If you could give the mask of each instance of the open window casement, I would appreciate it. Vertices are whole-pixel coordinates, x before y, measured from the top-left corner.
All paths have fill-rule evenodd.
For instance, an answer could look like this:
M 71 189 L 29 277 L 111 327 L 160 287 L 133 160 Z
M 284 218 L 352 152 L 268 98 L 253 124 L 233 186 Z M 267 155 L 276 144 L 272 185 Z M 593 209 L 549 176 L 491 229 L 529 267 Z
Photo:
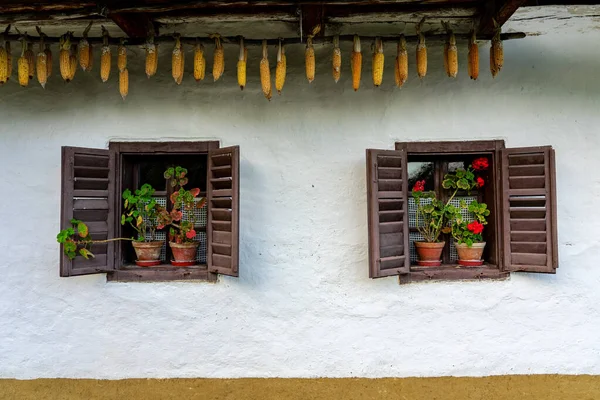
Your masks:
M 237 277 L 239 273 L 238 265 L 239 261 L 239 146 L 234 146 L 209 151 L 207 188 L 208 206 L 208 219 L 207 234 L 208 240 L 207 261 L 209 272 L 224 274 Z
M 72 226 L 70 220 L 74 218 L 82 221 L 88 226 L 91 238 L 95 240 L 104 240 L 114 237 L 114 210 L 115 186 L 113 174 L 114 170 L 114 161 L 107 150 L 70 147 L 62 147 L 62 184 L 61 229 L 66 229 Z M 60 276 L 65 277 L 108 272 L 113 271 L 115 267 L 114 252 L 114 242 L 109 242 L 92 246 L 91 251 L 95 254 L 95 258 L 87 260 L 78 254 L 72 261 L 64 254 L 62 244 L 60 251 Z
M 369 278 L 376 278 L 410 273 L 408 210 L 408 198 L 407 159 L 405 150 L 384 150 L 368 149 L 366 153 L 367 167 L 367 197 L 369 237 Z
M 519 271 L 543 273 L 555 273 L 558 266 L 557 219 L 556 202 L 556 181 L 554 151 L 549 145 L 544 147 L 512 148 L 501 150 L 502 169 L 502 186 L 503 190 L 502 199 L 503 209 L 504 271 Z

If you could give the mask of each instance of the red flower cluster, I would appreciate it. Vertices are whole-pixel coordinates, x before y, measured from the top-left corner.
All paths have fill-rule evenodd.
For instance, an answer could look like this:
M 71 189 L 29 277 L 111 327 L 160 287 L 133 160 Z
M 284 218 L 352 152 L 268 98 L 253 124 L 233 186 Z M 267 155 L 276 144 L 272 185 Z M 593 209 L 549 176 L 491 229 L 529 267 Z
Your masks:
M 489 160 L 485 157 L 481 157 L 476 159 L 472 162 L 472 165 L 473 169 L 479 171 L 488 169 L 489 165 Z
M 483 230 L 484 226 L 484 225 L 477 221 L 473 221 L 467 225 L 467 229 L 473 233 L 474 234 L 481 234 Z
M 196 231 L 192 229 L 193 230 L 191 230 L 186 233 L 186 237 L 189 239 L 191 239 L 195 238 L 196 234 Z
M 483 178 L 479 177 L 477 177 L 476 181 L 479 188 L 480 186 L 480 188 L 484 186 L 485 182 Z
M 415 192 L 421 192 L 425 190 L 425 185 L 426 181 L 425 180 L 421 180 L 416 182 L 412 190 Z

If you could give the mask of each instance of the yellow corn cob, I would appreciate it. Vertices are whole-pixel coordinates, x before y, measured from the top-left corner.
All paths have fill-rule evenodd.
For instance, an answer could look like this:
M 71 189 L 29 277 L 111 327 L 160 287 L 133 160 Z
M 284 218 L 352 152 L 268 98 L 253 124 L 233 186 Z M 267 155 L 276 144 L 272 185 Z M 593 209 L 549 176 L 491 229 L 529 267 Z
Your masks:
M 212 72 L 214 81 L 217 81 L 222 75 L 224 71 L 224 51 L 220 40 L 220 36 L 217 34 L 213 35 L 215 42 L 215 48 L 213 60 L 213 68 Z
M 35 75 L 35 69 L 36 71 L 35 62 L 35 56 L 32 49 L 31 48 L 31 44 L 27 43 L 27 49 L 25 53 L 25 56 L 28 62 L 29 79 L 32 79 Z
M 419 40 L 416 51 L 417 55 L 417 70 L 419 78 L 425 77 L 427 70 L 427 50 L 425 42 L 425 39 L 423 35 L 419 33 Z
M 185 57 L 185 53 L 183 50 L 183 46 L 182 48 L 180 62 L 180 67 L 181 73 L 179 77 L 176 81 L 176 82 L 179 86 L 182 82 L 184 75 Z
M 372 67 L 373 82 L 376 87 L 380 86 L 382 82 L 383 74 L 384 63 L 383 44 L 381 38 L 376 38 L 374 51 L 373 56 L 373 69 Z
M 444 61 L 446 68 L 446 72 L 449 77 L 456 78 L 458 71 L 458 56 L 455 35 L 451 29 L 449 24 L 442 21 L 442 24 L 445 28 L 447 32 L 447 40 L 445 44 L 445 56 Z
M 154 37 L 150 36 L 146 43 L 146 49 L 145 70 L 146 74 L 148 78 L 149 78 L 155 75 L 157 71 L 158 60 L 157 47 L 154 43 Z
M 478 46 L 476 40 L 475 31 L 473 31 L 471 37 L 469 41 L 468 64 L 468 72 L 471 79 L 477 80 L 479 73 L 479 59 Z
M 358 90 L 360 86 L 361 75 L 362 63 L 362 57 L 360 39 L 357 34 L 354 37 L 353 50 L 351 54 L 351 62 L 352 78 L 354 92 Z
M 6 83 L 7 79 L 7 68 L 8 66 L 7 61 L 8 61 L 6 49 L 2 46 L 0 46 L 0 84 L 2 84 Z
M 44 36 L 38 28 L 39 33 L 40 31 L 40 36 L 39 51 L 37 55 L 36 64 L 36 72 L 39 84 L 44 88 L 47 82 L 47 74 L 48 70 L 47 65 L 47 57 L 45 51 L 44 40 Z
M 500 37 L 501 29 L 497 28 L 491 42 L 491 48 L 490 50 L 492 54 L 493 62 L 495 67 L 496 73 L 502 69 L 503 65 L 503 46 Z M 492 75 L 495 76 L 495 74 Z
M 22 52 L 20 57 L 18 60 L 18 78 L 20 86 L 24 87 L 28 86 L 29 80 L 29 62 L 26 56 L 27 46 L 25 39 L 22 39 Z
M 490 69 L 493 79 L 498 74 L 498 70 L 496 65 L 494 56 L 494 52 L 492 48 L 490 48 L 490 53 L 489 51 L 490 59 Z
M 89 47 L 89 43 L 88 41 L 85 37 L 80 40 L 78 47 L 78 53 L 79 63 L 83 71 L 88 71 L 89 65 L 90 54 Z
M 305 62 L 306 76 L 309 83 L 313 81 L 315 77 L 315 57 L 314 48 L 312 42 L 312 37 L 308 37 L 307 44 L 305 52 Z
M 70 81 L 71 74 L 70 67 L 71 69 L 70 54 L 71 45 L 70 38 L 70 34 L 68 33 L 61 37 L 60 41 L 59 64 L 61 76 L 66 82 Z
M 52 68 L 53 58 L 51 49 L 49 44 L 47 44 L 46 43 L 44 52 L 46 56 L 46 65 L 47 69 L 46 76 L 48 79 L 51 75 L 53 70 Z
M 127 51 L 125 46 L 124 45 L 124 39 L 120 39 L 120 44 L 117 51 L 118 59 L 117 58 L 118 64 L 118 69 L 120 72 L 126 69 L 127 67 Z
M 196 46 L 194 54 L 194 77 L 197 82 L 204 79 L 205 75 L 206 63 L 204 55 L 204 48 L 202 44 L 198 43 Z
M 267 41 L 263 39 L 262 47 L 262 51 L 263 55 L 260 64 L 260 75 L 261 85 L 263 93 L 268 100 L 270 100 L 272 96 L 271 82 L 270 79 L 270 70 L 268 58 L 267 53 Z
M 70 54 L 69 58 L 70 64 L 70 79 L 68 80 L 72 81 L 74 78 L 75 74 L 77 70 L 77 58 L 76 53 L 77 55 L 77 50 L 75 45 L 73 45 Z
M 6 41 L 5 46 L 7 54 L 7 76 L 6 80 L 8 81 L 10 79 L 12 72 L 13 67 L 12 64 L 12 59 L 11 46 L 10 41 Z
M 119 90 L 121 95 L 124 101 L 129 91 L 129 81 L 128 70 L 125 68 L 119 72 Z
M 240 40 L 240 48 L 237 66 L 237 73 L 238 85 L 242 91 L 246 85 L 247 78 L 246 75 L 246 69 L 247 61 L 245 57 L 246 52 L 245 51 L 243 36 Z
M 180 37 L 177 33 L 175 36 L 175 43 L 174 48 L 172 52 L 172 75 L 173 79 L 177 82 L 180 78 L 183 73 L 181 68 L 182 64 L 181 62 L 182 54 L 182 49 L 180 39 Z
M 108 32 L 102 25 L 103 39 L 103 45 L 101 49 L 101 67 L 100 74 L 102 82 L 108 81 L 110 75 L 111 67 L 111 52 L 108 41 Z
M 401 87 L 406 81 L 408 77 L 408 54 L 406 46 L 406 41 L 404 35 L 401 35 L 399 41 L 397 49 L 396 66 L 396 83 L 397 87 Z
M 332 73 L 334 80 L 336 83 L 339 81 L 341 74 L 341 51 L 339 47 L 339 36 L 334 36 L 334 46 L 332 62 Z
M 286 59 L 285 50 L 281 43 L 281 40 L 279 40 L 279 47 L 277 56 L 276 77 L 275 85 L 277 91 L 280 95 L 285 83 L 286 75 L 287 64 Z

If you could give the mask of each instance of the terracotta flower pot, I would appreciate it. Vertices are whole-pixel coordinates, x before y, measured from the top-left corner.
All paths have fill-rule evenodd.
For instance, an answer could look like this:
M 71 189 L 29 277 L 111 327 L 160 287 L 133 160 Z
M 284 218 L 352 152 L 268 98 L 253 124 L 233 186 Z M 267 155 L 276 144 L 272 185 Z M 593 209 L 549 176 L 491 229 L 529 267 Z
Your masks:
M 419 259 L 417 263 L 421 266 L 441 266 L 441 255 L 446 242 L 443 241 L 441 242 L 415 242 L 415 246 Z
M 455 244 L 458 255 L 459 260 L 458 261 L 459 265 L 466 266 L 479 266 L 483 264 L 482 256 L 486 243 L 484 242 L 479 242 L 477 243 L 473 243 L 470 247 L 466 244 Z
M 182 243 L 169 242 L 170 248 L 171 248 L 174 260 L 172 262 L 173 265 L 184 266 L 196 265 L 196 252 L 200 242 Z
M 158 265 L 161 263 L 160 258 L 160 254 L 163 243 L 162 241 L 144 242 L 133 241 L 132 245 L 135 251 L 137 257 L 136 264 L 139 266 L 149 266 Z

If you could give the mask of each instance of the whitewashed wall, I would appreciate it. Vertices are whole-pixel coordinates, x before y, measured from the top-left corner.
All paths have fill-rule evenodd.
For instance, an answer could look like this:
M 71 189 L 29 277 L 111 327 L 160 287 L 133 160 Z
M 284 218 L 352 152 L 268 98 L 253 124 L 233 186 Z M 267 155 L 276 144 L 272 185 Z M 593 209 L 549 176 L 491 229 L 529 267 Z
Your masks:
M 384 87 L 375 90 L 369 82 L 370 65 L 366 64 L 363 87 L 357 94 L 351 90 L 347 45 L 343 48 L 345 60 L 341 81 L 336 85 L 330 77 L 329 48 L 317 49 L 318 74 L 311 86 L 304 79 L 302 47 L 288 48 L 289 78 L 283 95 L 266 102 L 259 90 L 257 49 L 251 49 L 248 89 L 240 93 L 234 73 L 235 47 L 227 48 L 227 70 L 223 81 L 195 83 L 190 75 L 179 88 L 172 81 L 165 56 L 161 59 L 160 76 L 148 81 L 143 73 L 141 50 L 131 54 L 131 94 L 125 103 L 119 98 L 116 75 L 106 84 L 100 83 L 97 70 L 90 76 L 79 71 L 73 83 L 65 85 L 54 75 L 44 91 L 35 84 L 24 90 L 12 82 L 0 89 L 0 255 L 0 377 L 299 377 L 483 375 L 537 373 L 600 374 L 600 267 L 599 211 L 600 181 L 600 86 L 597 30 L 581 33 L 573 29 L 505 43 L 505 68 L 494 81 L 487 70 L 487 44 L 482 45 L 481 81 L 468 80 L 464 44 L 460 44 L 462 68 L 456 81 L 443 76 L 440 46 L 431 49 L 429 74 L 421 83 L 415 76 L 411 49 L 411 78 L 403 90 L 393 88 L 393 46 L 387 45 Z M 557 153 L 560 268 L 555 276 L 513 274 L 509 280 L 496 282 L 453 282 L 399 285 L 397 278 L 368 279 L 365 177 L 365 148 L 393 148 L 394 141 L 495 139 L 504 138 L 508 147 L 553 144 Z M 210 138 L 241 147 L 241 186 L 240 279 L 222 277 L 218 283 L 107 283 L 104 275 L 59 279 L 56 234 L 59 228 L 61 145 L 105 148 L 110 140 L 193 140 Z

